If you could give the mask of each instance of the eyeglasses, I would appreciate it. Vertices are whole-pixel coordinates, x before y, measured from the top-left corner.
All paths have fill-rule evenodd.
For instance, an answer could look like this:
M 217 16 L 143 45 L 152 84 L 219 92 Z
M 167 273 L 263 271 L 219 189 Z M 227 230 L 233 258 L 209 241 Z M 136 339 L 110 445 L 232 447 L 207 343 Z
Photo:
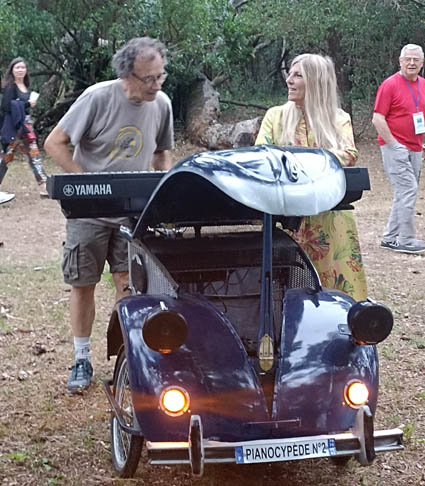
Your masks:
M 167 72 L 163 72 L 160 74 L 156 76 L 152 76 L 140 77 L 133 72 L 130 74 L 145 85 L 151 86 L 157 82 L 163 83 L 169 74 Z
M 402 60 L 407 63 L 408 63 L 412 62 L 416 64 L 423 60 L 422 58 L 412 57 L 402 57 Z

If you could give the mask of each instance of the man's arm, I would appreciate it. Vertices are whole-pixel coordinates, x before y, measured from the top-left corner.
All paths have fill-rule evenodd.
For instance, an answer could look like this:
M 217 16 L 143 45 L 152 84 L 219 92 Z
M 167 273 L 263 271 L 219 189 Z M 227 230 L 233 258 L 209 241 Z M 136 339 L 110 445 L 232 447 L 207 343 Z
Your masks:
M 373 115 L 372 122 L 376 129 L 378 134 L 384 140 L 386 144 L 390 145 L 396 141 L 392 134 L 386 121 L 385 116 L 379 113 L 375 112 Z
M 49 135 L 45 141 L 44 146 L 45 151 L 51 156 L 55 163 L 68 173 L 79 173 L 84 172 L 80 165 L 73 160 L 71 151 L 68 146 L 71 138 L 58 126 L 56 126 Z
M 152 166 L 154 170 L 161 171 L 165 171 L 169 170 L 172 166 L 172 161 L 170 152 L 167 150 L 163 150 L 154 153 L 152 161 Z

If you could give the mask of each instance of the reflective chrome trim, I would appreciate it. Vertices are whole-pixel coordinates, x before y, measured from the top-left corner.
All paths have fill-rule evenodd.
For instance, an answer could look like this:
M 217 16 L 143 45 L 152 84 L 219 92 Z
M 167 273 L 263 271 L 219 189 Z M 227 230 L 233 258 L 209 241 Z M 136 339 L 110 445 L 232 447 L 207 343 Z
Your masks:
M 258 444 L 280 444 L 291 443 L 295 438 L 275 439 L 252 441 L 230 442 L 222 442 L 203 439 L 204 459 L 204 463 L 235 463 L 235 448 L 239 446 L 252 446 Z M 157 465 L 191 464 L 189 456 L 189 442 L 156 442 L 146 441 L 149 463 Z M 365 440 L 352 432 L 333 434 L 317 436 L 297 437 L 296 440 L 331 439 L 335 440 L 336 454 L 334 457 L 349 456 L 354 456 L 358 457 L 362 452 L 362 448 L 361 444 Z M 374 449 L 376 453 L 387 452 L 393 452 L 403 450 L 402 437 L 403 433 L 399 428 L 377 431 L 374 432 Z
M 116 418 L 120 426 L 126 433 L 138 436 L 143 437 L 143 433 L 140 429 L 137 424 L 137 422 L 135 426 L 128 426 L 124 419 L 125 412 L 120 406 L 117 402 L 113 393 L 112 388 L 113 384 L 113 380 L 105 380 L 103 383 L 105 392 L 108 400 L 111 406 L 111 412 Z

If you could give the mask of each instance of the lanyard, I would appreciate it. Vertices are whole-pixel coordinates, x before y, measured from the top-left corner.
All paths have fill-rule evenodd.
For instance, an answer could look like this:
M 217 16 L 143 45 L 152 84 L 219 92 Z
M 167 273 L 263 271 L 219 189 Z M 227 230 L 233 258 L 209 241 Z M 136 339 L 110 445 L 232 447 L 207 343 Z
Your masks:
M 409 81 L 403 76 L 403 77 L 405 80 L 409 89 L 414 103 L 416 108 L 416 111 L 418 111 L 419 104 L 420 100 L 419 77 L 418 77 L 416 82 L 417 86 L 417 97 L 415 96 L 412 88 Z

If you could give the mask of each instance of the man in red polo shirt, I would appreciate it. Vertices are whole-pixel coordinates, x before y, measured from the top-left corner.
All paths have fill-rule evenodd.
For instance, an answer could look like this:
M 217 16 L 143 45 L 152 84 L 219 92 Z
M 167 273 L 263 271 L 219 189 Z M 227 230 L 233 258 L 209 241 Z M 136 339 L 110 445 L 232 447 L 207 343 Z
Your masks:
M 414 220 L 419 178 L 420 174 L 425 126 L 424 120 L 425 106 L 425 79 L 419 75 L 424 63 L 424 53 L 421 46 L 413 44 L 408 44 L 402 48 L 399 60 L 400 66 L 400 71 L 387 78 L 378 88 L 372 121 L 378 133 L 378 141 L 382 154 L 385 172 L 393 188 L 393 197 L 392 208 L 380 246 L 383 248 L 406 253 L 420 253 L 425 252 L 425 242 L 416 239 L 415 224 Z

